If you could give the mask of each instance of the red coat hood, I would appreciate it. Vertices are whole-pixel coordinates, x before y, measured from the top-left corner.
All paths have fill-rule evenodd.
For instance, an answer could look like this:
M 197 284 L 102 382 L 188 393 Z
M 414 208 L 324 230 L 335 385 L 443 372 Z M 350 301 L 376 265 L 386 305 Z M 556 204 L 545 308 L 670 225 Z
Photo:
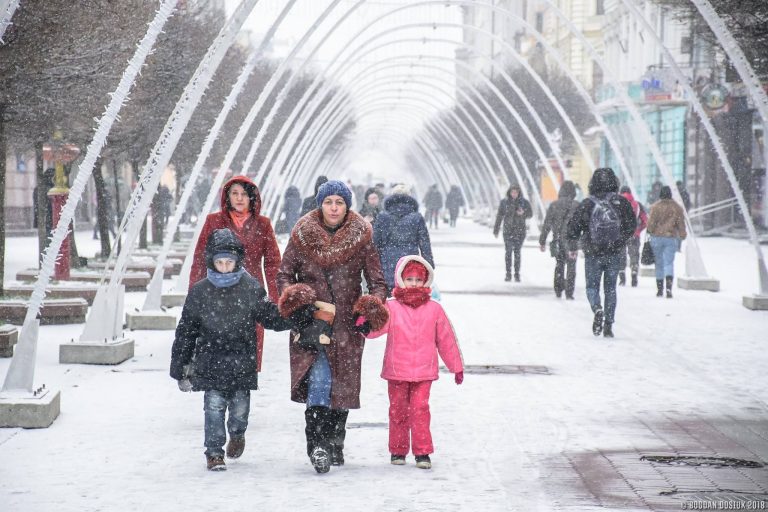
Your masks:
M 258 187 L 250 179 L 245 176 L 240 175 L 232 178 L 225 183 L 222 189 L 220 200 L 221 211 L 228 211 L 227 201 L 229 189 L 234 184 L 239 184 L 244 187 L 250 198 L 250 202 L 249 209 L 253 215 L 259 215 L 261 210 L 262 202 Z

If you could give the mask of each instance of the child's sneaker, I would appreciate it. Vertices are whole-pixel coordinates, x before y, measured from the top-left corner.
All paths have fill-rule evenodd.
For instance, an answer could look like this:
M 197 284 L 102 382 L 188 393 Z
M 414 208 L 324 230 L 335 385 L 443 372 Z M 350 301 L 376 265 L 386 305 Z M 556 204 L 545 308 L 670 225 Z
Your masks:
M 431 461 L 429 455 L 421 455 L 415 457 L 416 461 L 416 467 L 422 469 L 431 469 Z
M 223 457 L 219 456 L 206 456 L 207 464 L 207 469 L 211 471 L 223 471 L 227 470 Z
M 405 465 L 406 461 L 405 459 L 406 459 L 404 455 L 393 455 L 395 454 L 391 455 L 391 464 L 394 465 Z

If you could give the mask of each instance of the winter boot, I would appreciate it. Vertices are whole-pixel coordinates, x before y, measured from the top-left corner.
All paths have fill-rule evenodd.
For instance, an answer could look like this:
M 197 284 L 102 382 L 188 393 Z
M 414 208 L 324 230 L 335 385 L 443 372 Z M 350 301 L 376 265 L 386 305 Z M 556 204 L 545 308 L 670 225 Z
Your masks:
M 520 282 L 521 278 L 520 280 L 520 275 L 519 273 L 515 273 L 514 278 L 515 282 Z
M 672 294 L 673 276 L 666 276 L 666 298 L 670 298 L 670 300 L 673 296 Z
M 637 287 L 638 285 L 638 273 L 635 271 L 633 271 L 631 275 L 631 286 L 633 287 Z
M 225 449 L 226 451 L 226 456 L 233 459 L 238 458 L 243 454 L 245 446 L 245 439 L 242 435 L 241 437 L 230 437 Z
M 503 279 L 507 282 L 511 281 L 512 278 L 511 273 L 511 272 L 507 271 L 505 275 L 505 279 Z
M 593 320 L 592 329 L 594 336 L 599 336 L 602 332 L 603 328 L 604 314 L 602 308 L 599 308 L 595 311 Z
M 415 457 L 416 461 L 416 467 L 422 469 L 431 469 L 431 460 L 429 456 L 430 455 L 419 455 Z
M 657 291 L 656 297 L 662 297 L 663 295 L 664 281 L 660 279 L 656 279 Z
M 607 338 L 613 338 L 614 336 L 612 329 L 612 323 L 606 322 L 605 321 L 603 328 L 603 336 Z
M 207 469 L 210 471 L 226 471 L 226 466 L 223 457 L 219 456 L 206 456 L 207 464 Z
M 329 410 L 328 407 L 316 406 L 305 409 L 305 418 L 306 424 L 305 431 L 307 442 L 307 453 L 313 466 L 318 473 L 327 473 L 331 467 L 328 441 L 326 437 L 327 431 L 326 423 Z
M 405 465 L 406 461 L 406 457 L 403 455 L 398 455 L 392 454 L 391 457 L 391 464 L 394 465 Z
M 328 432 L 327 439 L 329 440 L 331 465 L 338 466 L 344 465 L 344 458 L 343 451 L 346 432 L 346 423 L 349 411 L 341 409 L 331 409 L 329 412 L 329 420 L 327 423 Z
M 626 275 L 625 271 L 620 271 L 618 275 L 619 281 L 618 285 L 619 284 L 621 286 L 625 286 L 626 284 Z

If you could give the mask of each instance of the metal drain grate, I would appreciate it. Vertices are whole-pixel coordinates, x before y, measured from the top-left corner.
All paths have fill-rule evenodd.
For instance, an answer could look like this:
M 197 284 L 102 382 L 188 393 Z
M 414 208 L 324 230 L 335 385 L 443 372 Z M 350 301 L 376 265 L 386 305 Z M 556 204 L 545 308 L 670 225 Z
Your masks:
M 464 373 L 469 374 L 524 374 L 547 375 L 551 375 L 549 368 L 545 366 L 531 365 L 464 365 Z M 439 367 L 442 372 L 448 372 L 447 368 L 443 367 Z
M 668 456 L 664 455 L 650 455 L 642 456 L 639 460 L 655 463 L 683 466 L 717 467 L 763 468 L 764 464 L 754 461 L 725 457 L 686 456 L 672 455 Z

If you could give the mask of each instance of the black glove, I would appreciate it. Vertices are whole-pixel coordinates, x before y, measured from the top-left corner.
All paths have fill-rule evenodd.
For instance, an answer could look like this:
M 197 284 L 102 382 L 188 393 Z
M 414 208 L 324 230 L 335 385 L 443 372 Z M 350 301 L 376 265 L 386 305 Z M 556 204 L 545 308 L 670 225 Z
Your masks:
M 312 304 L 309 304 L 300 308 L 290 315 L 289 319 L 293 322 L 296 330 L 301 331 L 309 327 L 314 320 L 313 313 L 319 309 Z
M 325 334 L 329 339 L 332 335 L 332 326 L 323 320 L 317 319 L 313 319 L 311 324 L 299 332 L 298 340 L 294 340 L 303 348 L 316 350 L 321 346 L 320 341 L 320 336 Z
M 369 321 L 363 316 L 359 314 L 355 314 L 353 318 L 354 324 L 352 328 L 353 331 L 366 335 L 370 333 L 372 329 Z

